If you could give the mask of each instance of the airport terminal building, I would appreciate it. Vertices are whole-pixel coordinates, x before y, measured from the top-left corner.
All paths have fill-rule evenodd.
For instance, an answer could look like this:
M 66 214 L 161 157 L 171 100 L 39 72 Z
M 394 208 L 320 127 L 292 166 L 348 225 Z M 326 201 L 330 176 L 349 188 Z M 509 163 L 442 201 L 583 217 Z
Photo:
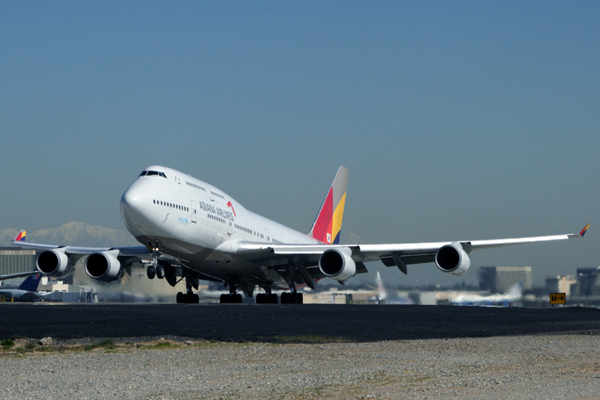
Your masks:
M 19 247 L 0 247 L 0 275 L 4 275 L 31 271 L 35 270 L 35 263 L 36 251 L 28 249 L 26 250 Z
M 479 268 L 479 284 L 480 290 L 488 290 L 492 293 L 503 293 L 509 291 L 516 283 L 521 283 L 523 290 L 528 290 L 532 288 L 532 266 L 484 266 Z

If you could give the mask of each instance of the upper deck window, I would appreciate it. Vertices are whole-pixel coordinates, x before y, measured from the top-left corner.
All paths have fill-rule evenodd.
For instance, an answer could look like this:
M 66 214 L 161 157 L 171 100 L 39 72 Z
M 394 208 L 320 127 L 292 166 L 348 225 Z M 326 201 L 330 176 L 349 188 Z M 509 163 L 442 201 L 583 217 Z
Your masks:
M 163 172 L 151 171 L 144 171 L 139 175 L 142 176 L 152 176 L 150 175 L 160 176 L 166 178 L 167 178 L 165 174 Z

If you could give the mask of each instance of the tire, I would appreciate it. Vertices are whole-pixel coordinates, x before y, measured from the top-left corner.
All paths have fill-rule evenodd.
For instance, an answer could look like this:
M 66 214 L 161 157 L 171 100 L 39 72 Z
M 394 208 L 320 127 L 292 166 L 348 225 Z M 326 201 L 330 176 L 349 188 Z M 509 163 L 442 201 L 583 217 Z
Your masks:
M 256 295 L 256 303 L 258 304 L 262 304 L 266 303 L 265 299 L 266 295 L 261 293 Z
M 156 269 L 156 275 L 159 279 L 163 279 L 165 276 L 165 270 L 164 266 L 163 266 L 159 264 Z
M 267 299 L 267 303 L 272 304 L 278 304 L 279 301 L 278 296 L 277 294 L 270 294 Z
M 199 304 L 199 296 L 198 294 L 194 294 L 193 297 L 193 303 L 195 304 Z
M 220 303 L 223 304 L 229 303 L 229 296 L 225 294 L 222 294 L 220 297 Z
M 296 293 L 295 295 L 294 302 L 297 304 L 303 304 L 303 294 L 301 293 Z
M 281 304 L 289 304 L 290 302 L 290 293 L 285 292 L 281 294 Z
M 147 277 L 150 279 L 154 279 L 154 278 L 156 275 L 156 271 L 154 267 L 152 266 L 151 266 L 147 268 Z
M 235 303 L 240 304 L 242 303 L 242 295 L 238 293 L 234 295 L 234 301 L 231 302 Z
M 176 296 L 176 302 L 179 304 L 183 302 L 182 299 L 183 301 L 183 294 L 182 292 L 178 292 Z

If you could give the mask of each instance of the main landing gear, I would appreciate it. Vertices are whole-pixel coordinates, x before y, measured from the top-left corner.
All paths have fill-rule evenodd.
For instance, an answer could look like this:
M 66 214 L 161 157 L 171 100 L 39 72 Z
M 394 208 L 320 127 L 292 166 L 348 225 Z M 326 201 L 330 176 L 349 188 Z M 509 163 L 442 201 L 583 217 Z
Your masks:
M 199 303 L 199 296 L 196 294 L 191 293 L 183 294 L 182 292 L 178 292 L 176 296 L 176 302 L 179 303 L 195 303 L 195 304 Z
M 285 292 L 281 294 L 281 304 L 303 304 L 303 294 L 299 293 L 294 290 L 291 292 Z
M 265 289 L 266 293 L 261 293 L 257 294 L 256 299 L 256 303 L 259 304 L 278 304 L 278 295 L 271 292 L 271 288 L 269 287 Z
M 184 268 L 183 271 L 185 281 L 186 285 L 187 293 L 185 294 L 178 292 L 176 296 L 176 303 L 185 303 L 194 304 L 192 303 L 199 304 L 199 298 L 198 294 L 194 294 L 192 290 L 192 280 L 190 275 L 189 277 L 190 271 L 186 268 Z
M 220 297 L 220 304 L 241 304 L 242 302 L 242 296 L 241 294 L 236 292 L 236 289 L 238 285 L 234 282 L 229 282 L 228 284 L 230 293 L 228 294 L 222 294 Z

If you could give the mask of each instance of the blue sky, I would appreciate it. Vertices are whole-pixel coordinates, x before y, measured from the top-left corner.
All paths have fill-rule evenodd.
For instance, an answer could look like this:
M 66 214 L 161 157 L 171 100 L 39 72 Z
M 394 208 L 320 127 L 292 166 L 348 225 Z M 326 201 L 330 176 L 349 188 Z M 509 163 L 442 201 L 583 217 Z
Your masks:
M 268 2 L 22 2 L 0 1 L 0 156 L 2 199 L 1 228 L 36 230 L 78 221 L 124 230 L 118 207 L 120 195 L 146 165 L 160 164 L 180 169 L 221 188 L 248 208 L 301 231 L 308 231 L 338 165 L 351 169 L 343 233 L 354 233 L 370 243 L 481 239 L 575 232 L 589 222 L 593 223 L 586 240 L 545 244 L 472 253 L 472 265 L 533 265 L 535 283 L 542 283 L 547 274 L 573 274 L 577 267 L 600 266 L 598 158 L 600 151 L 600 2 L 384 2 Z M 385 270 L 384 278 L 397 284 L 477 282 L 475 270 L 458 279 L 438 273 L 433 265 L 412 267 L 407 277 L 374 264 L 370 270 Z

